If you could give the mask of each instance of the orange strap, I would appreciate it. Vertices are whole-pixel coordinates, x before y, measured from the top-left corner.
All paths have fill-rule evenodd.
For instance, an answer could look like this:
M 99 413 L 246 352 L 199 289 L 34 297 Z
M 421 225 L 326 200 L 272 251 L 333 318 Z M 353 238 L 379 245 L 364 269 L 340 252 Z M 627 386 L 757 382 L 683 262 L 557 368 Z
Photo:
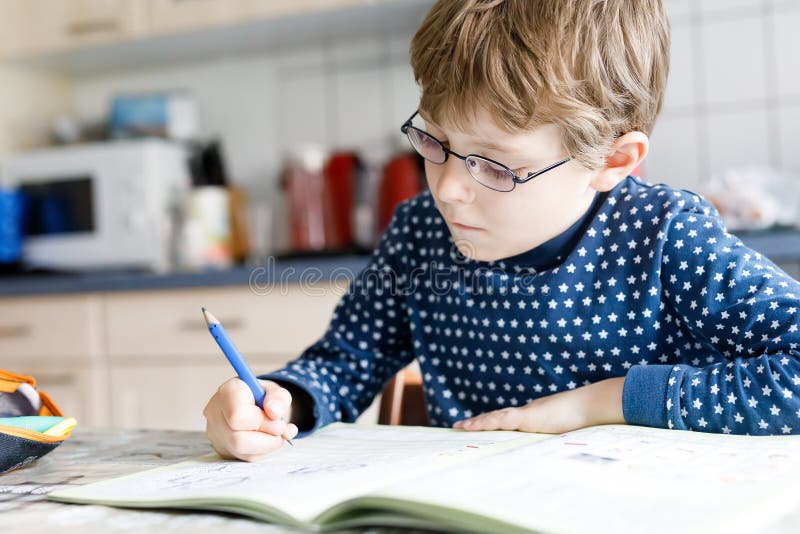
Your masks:
M 35 389 L 36 383 L 34 377 L 13 373 L 0 368 L 0 392 L 9 393 L 15 392 L 21 384 L 26 383 Z M 43 392 L 37 391 L 42 402 L 42 406 L 38 415 L 43 416 L 63 416 L 62 412 L 53 401 L 50 396 Z

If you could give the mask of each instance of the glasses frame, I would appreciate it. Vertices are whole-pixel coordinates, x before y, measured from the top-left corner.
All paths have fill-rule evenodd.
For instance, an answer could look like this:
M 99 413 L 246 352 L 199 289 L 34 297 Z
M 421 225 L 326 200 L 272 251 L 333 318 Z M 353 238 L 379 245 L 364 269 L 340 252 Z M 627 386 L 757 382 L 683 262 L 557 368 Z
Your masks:
M 417 109 L 401 127 L 401 132 L 408 137 L 410 143 L 416 152 L 426 160 L 434 164 L 444 164 L 450 155 L 455 157 L 464 161 L 468 172 L 473 179 L 482 186 L 494 191 L 501 192 L 510 192 L 514 190 L 517 184 L 523 184 L 537 177 L 546 172 L 556 168 L 566 163 L 572 159 L 571 156 L 547 166 L 539 170 L 528 172 L 524 178 L 519 177 L 508 166 L 490 158 L 476 154 L 471 154 L 464 156 L 453 151 L 448 148 L 436 137 L 412 124 L 413 119 L 420 113 Z M 502 168 L 511 176 L 514 184 L 511 189 L 496 189 L 485 184 L 476 178 L 472 173 L 467 162 L 468 158 L 475 158 L 489 162 Z M 410 128 L 428 137 L 436 142 L 445 154 L 444 162 L 435 162 L 424 157 L 411 140 L 408 133 Z

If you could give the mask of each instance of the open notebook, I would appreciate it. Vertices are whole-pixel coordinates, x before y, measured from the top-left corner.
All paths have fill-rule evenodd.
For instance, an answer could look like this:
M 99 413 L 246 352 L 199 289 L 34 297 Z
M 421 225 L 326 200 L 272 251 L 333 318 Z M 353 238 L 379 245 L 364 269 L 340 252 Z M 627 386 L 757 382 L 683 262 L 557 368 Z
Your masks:
M 561 532 L 612 532 L 737 531 L 763 527 L 800 507 L 800 437 L 768 437 L 726 436 L 628 426 L 598 426 L 555 436 L 509 432 L 469 432 L 434 428 L 377 426 L 367 427 L 338 423 L 329 426 L 256 464 L 224 460 L 211 456 L 50 494 L 51 500 L 145 508 L 170 507 L 228 511 L 286 525 L 321 530 L 372 525 L 401 526 L 492 532 L 556 531 Z

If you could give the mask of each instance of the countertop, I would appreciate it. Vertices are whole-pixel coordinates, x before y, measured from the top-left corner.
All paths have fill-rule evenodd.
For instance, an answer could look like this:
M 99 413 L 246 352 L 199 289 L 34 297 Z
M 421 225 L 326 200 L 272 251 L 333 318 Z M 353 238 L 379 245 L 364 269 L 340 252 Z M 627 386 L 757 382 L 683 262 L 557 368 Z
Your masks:
M 236 286 L 255 284 L 262 285 L 273 281 L 287 283 L 313 283 L 340 278 L 351 280 L 368 264 L 369 256 L 346 256 L 324 257 L 312 259 L 269 259 L 258 264 L 221 270 L 208 270 L 200 272 L 148 273 L 138 272 L 103 272 L 72 274 L 43 274 L 0 277 L 0 297 L 97 292 Z
M 370 255 L 344 255 L 286 259 L 268 258 L 258 264 L 224 270 L 211 270 L 200 272 L 170 273 L 102 272 L 79 274 L 59 274 L 14 276 L 0 277 L 0 297 L 97 292 L 213 287 L 260 284 L 270 281 L 282 281 L 286 283 L 312 283 L 341 278 L 350 280 L 366 266 Z M 786 230 L 743 232 L 737 233 L 746 245 L 782 265 L 793 264 L 796 271 L 800 270 L 800 230 Z M 794 272 L 790 270 L 790 275 L 797 276 Z

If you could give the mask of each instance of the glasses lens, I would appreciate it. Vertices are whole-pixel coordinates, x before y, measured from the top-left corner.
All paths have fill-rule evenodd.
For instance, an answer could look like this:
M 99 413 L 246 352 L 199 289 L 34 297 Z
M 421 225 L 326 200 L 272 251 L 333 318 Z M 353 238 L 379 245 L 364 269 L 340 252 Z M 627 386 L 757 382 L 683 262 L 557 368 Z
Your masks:
M 476 181 L 489 188 L 499 191 L 507 192 L 512 190 L 515 185 L 513 172 L 503 166 L 482 158 L 475 156 L 468 156 L 466 159 L 466 165 L 470 173 Z
M 422 157 L 431 162 L 438 164 L 445 163 L 446 155 L 441 144 L 435 139 L 428 135 L 424 132 L 413 127 L 409 127 L 407 131 L 407 135 L 413 147 Z

